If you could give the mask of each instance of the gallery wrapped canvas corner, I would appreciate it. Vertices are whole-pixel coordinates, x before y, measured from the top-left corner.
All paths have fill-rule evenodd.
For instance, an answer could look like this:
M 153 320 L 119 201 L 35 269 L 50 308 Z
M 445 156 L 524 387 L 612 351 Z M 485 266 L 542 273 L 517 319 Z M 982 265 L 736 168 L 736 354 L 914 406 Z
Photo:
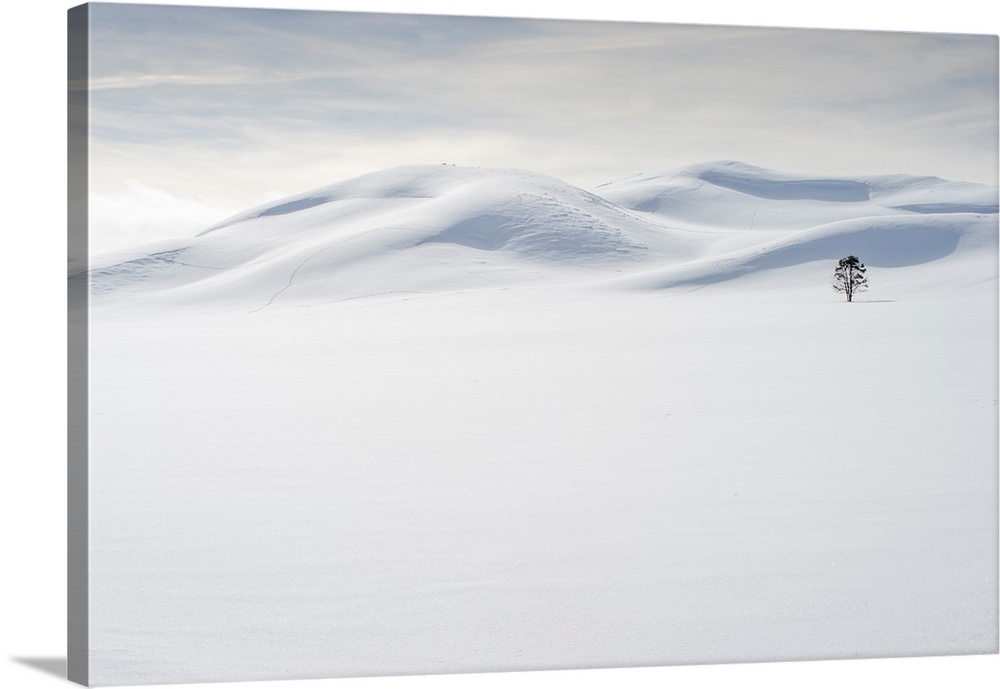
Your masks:
M 997 550 L 997 36 L 90 3 L 69 11 L 69 676 L 94 686 L 996 653 L 998 649 Z

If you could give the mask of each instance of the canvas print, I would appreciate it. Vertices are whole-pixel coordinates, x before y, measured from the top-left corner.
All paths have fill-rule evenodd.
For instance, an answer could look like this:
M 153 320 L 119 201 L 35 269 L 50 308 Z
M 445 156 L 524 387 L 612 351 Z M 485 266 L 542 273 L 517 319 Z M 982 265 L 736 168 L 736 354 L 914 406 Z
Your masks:
M 996 36 L 847 31 L 92 3 L 70 10 L 70 522 L 69 675 L 74 681 L 101 686 L 194 682 L 994 653 L 998 652 L 997 541 L 998 40 Z

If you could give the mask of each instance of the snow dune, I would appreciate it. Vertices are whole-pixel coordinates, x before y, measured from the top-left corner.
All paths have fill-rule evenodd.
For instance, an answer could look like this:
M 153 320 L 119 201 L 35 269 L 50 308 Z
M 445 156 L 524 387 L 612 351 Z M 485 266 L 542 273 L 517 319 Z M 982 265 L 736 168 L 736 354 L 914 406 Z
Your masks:
M 279 303 L 315 303 L 389 293 L 425 293 L 531 284 L 604 282 L 622 277 L 626 285 L 656 288 L 679 284 L 712 284 L 750 273 L 857 253 L 872 265 L 899 267 L 941 259 L 957 250 L 995 245 L 997 188 L 905 174 L 860 179 L 796 176 L 733 162 L 718 162 L 634 177 L 599 187 L 599 195 L 529 171 L 430 166 L 408 166 L 381 171 L 295 196 L 237 215 L 189 239 L 96 258 L 88 276 L 97 304 L 139 298 L 145 303 L 206 304 L 215 302 L 261 308 Z
M 700 179 L 716 186 L 749 195 L 772 200 L 809 200 L 839 203 L 869 201 L 871 194 L 871 186 L 865 182 L 831 178 L 801 178 L 777 172 L 730 162 L 728 163 L 696 167 L 688 171 Z
M 800 230 L 842 220 L 915 212 L 954 212 L 997 213 L 997 187 L 907 175 L 884 175 L 856 179 L 794 175 L 729 161 L 721 161 L 636 176 L 597 188 L 604 197 L 620 206 L 644 212 L 670 222 L 726 230 Z
M 437 291 L 486 285 L 511 284 L 582 271 L 612 271 L 619 266 L 670 254 L 676 258 L 693 255 L 697 247 L 690 237 L 615 206 L 594 195 L 554 179 L 522 171 L 465 169 L 448 166 L 413 166 L 384 171 L 314 191 L 231 218 L 179 246 L 109 259 L 90 272 L 95 292 L 137 291 L 149 294 L 172 290 L 171 297 L 202 302 L 218 299 L 262 303 L 279 295 L 283 300 L 325 300 L 388 292 Z
M 658 288 L 677 284 L 711 284 L 749 273 L 856 254 L 873 266 L 900 267 L 941 259 L 960 249 L 995 246 L 997 188 L 901 174 L 857 179 L 792 175 L 732 162 L 717 162 L 635 177 L 601 186 L 598 195 L 550 177 L 521 170 L 465 168 L 446 165 L 407 166 L 381 171 L 295 196 L 234 216 L 189 239 L 96 259 L 88 277 L 98 303 L 139 297 L 143 303 L 207 304 L 215 302 L 263 309 L 278 303 L 316 303 L 389 293 L 429 293 L 531 284 L 604 282 L 619 278 L 632 287 Z
M 948 218 L 946 222 L 939 218 L 892 216 L 841 221 L 804 230 L 743 249 L 643 273 L 628 282 L 632 285 L 659 289 L 684 285 L 703 285 L 729 280 L 752 273 L 821 262 L 817 274 L 845 255 L 856 254 L 862 256 L 869 267 L 884 268 L 906 268 L 945 259 L 961 248 L 979 257 L 974 269 L 980 278 L 987 279 L 992 273 L 991 254 L 996 245 L 997 222 L 994 216 L 964 214 Z M 969 278 L 970 263 L 955 266 L 956 277 Z M 794 283 L 783 287 L 798 288 Z

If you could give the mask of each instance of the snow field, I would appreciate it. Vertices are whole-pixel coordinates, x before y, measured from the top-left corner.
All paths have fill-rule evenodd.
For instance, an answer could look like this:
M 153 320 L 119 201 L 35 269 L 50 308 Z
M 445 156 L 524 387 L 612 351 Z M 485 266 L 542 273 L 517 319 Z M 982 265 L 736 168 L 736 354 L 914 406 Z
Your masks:
M 383 296 L 312 306 L 204 312 L 162 311 L 96 320 L 92 346 L 92 671 L 96 684 L 134 683 L 996 652 L 996 320 L 996 281 L 984 281 L 975 254 L 957 254 L 950 265 L 979 276 L 935 291 L 920 280 L 934 264 L 870 271 L 874 290 L 848 305 L 828 288 L 830 265 L 809 263 L 697 288 L 639 292 L 613 287 L 540 286 Z

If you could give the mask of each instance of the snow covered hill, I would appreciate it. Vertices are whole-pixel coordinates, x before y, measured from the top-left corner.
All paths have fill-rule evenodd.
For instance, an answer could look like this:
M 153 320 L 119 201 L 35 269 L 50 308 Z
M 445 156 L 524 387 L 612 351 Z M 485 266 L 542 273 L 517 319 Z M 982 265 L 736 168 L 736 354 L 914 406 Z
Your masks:
M 904 267 L 941 260 L 958 251 L 978 251 L 980 268 L 990 274 L 997 243 L 997 187 L 904 175 L 847 178 L 792 175 L 734 162 L 713 162 L 655 174 L 644 174 L 598 187 L 598 195 L 553 178 L 521 170 L 466 168 L 444 165 L 407 166 L 381 171 L 295 196 L 239 214 L 191 238 L 96 258 L 87 276 L 97 304 L 140 298 L 143 303 L 232 304 L 258 309 L 278 303 L 318 303 L 388 293 L 427 293 L 529 284 L 615 282 L 644 289 L 717 283 L 760 271 L 836 259 L 851 252 L 877 267 Z
M 620 206 L 649 213 L 673 222 L 726 229 L 769 230 L 794 230 L 847 219 L 904 213 L 997 213 L 997 187 L 908 175 L 885 175 L 862 178 L 823 177 L 789 174 L 731 161 L 700 164 L 651 174 L 642 174 L 598 187 L 598 194 Z

